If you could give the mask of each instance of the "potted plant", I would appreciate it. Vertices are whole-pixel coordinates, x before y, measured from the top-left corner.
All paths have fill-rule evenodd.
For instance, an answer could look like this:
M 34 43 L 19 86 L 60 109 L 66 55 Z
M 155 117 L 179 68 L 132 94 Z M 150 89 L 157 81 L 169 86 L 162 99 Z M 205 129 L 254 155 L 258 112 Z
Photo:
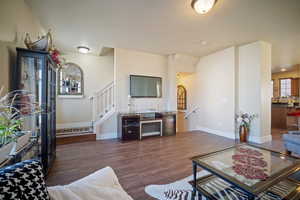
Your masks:
M 8 155 L 14 155 L 14 153 L 27 144 L 30 139 L 31 135 L 31 130 L 27 131 L 23 129 L 23 124 L 27 117 L 40 112 L 39 106 L 33 100 L 35 99 L 29 92 L 20 90 L 11 92 L 1 97 L 1 94 L 4 88 L 1 88 L 0 93 L 0 163 L 7 159 Z
M 240 142 L 247 142 L 248 140 L 249 133 L 252 121 L 259 116 L 257 114 L 253 114 L 242 112 L 240 112 L 240 113 L 236 115 L 236 120 L 238 124 L 239 132 L 239 136 Z

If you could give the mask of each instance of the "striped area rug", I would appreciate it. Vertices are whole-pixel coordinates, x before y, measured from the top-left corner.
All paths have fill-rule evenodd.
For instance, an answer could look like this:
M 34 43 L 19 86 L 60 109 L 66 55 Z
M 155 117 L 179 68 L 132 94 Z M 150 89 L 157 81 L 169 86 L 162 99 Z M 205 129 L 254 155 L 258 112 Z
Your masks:
M 156 199 L 161 200 L 190 200 L 192 195 L 192 187 L 188 182 L 192 180 L 193 180 L 193 176 L 190 176 L 185 178 L 169 184 L 163 185 L 149 185 L 145 187 L 145 192 L 150 196 Z M 199 178 L 209 174 L 209 173 L 205 171 L 201 171 L 197 173 L 197 178 Z M 207 199 L 203 197 L 204 198 L 198 200 L 200 200 L 206 200 Z M 197 198 L 195 200 L 199 199 Z

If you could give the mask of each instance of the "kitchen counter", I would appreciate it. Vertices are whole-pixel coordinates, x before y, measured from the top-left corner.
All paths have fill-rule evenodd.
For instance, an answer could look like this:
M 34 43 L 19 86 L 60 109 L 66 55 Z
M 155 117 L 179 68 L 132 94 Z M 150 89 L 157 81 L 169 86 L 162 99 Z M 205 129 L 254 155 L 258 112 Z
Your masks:
M 282 107 L 293 108 L 300 109 L 300 108 L 299 104 L 294 104 L 294 106 L 290 107 L 292 106 L 290 106 L 286 103 L 272 103 L 272 107 Z
M 284 103 L 272 103 L 271 120 L 271 126 L 272 128 L 287 129 L 288 127 L 287 117 L 289 113 L 295 112 L 299 112 L 300 111 L 300 107 L 298 105 L 293 107 L 289 107 L 288 104 Z
M 146 111 L 142 112 L 142 111 L 140 112 L 120 112 L 119 115 L 124 116 L 138 116 L 143 114 L 158 113 L 163 115 L 176 114 L 177 114 L 177 111 Z

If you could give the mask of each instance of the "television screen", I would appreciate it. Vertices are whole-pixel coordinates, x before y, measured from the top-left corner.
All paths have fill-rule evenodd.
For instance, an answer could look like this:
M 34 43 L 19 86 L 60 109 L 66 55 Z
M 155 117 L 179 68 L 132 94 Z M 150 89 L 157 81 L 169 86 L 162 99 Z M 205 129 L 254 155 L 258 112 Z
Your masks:
M 162 78 L 158 77 L 145 76 L 135 75 L 130 75 L 130 96 L 134 98 L 160 98 L 162 95 Z

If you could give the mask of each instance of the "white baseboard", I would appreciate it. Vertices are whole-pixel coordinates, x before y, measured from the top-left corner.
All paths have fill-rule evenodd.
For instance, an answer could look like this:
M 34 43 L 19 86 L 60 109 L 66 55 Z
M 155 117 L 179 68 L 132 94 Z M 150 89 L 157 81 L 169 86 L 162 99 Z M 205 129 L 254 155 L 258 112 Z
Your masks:
M 251 136 L 250 134 L 249 139 L 249 141 L 252 142 L 260 144 L 267 142 L 273 141 L 272 140 L 272 135 L 262 136 L 263 137 L 257 136 Z
M 113 139 L 118 138 L 118 134 L 116 133 L 99 133 L 101 134 L 97 134 L 96 139 L 99 140 Z
M 75 122 L 73 123 L 68 123 L 56 124 L 56 129 L 72 128 L 76 128 L 87 127 L 92 126 L 92 122 Z
M 216 130 L 204 127 L 197 127 L 198 132 L 199 131 L 201 131 L 213 134 L 224 137 L 232 139 L 235 139 L 235 133 L 233 132 L 226 132 L 218 130 Z M 195 131 L 196 131 L 196 130 L 192 130 Z
M 205 127 L 197 127 L 197 129 L 193 129 L 189 131 L 202 131 L 213 134 L 220 136 L 225 137 L 232 139 L 235 139 L 235 133 L 228 132 L 224 132 L 219 130 L 210 129 Z M 261 136 L 263 137 L 255 136 L 249 136 L 249 141 L 255 143 L 261 144 L 263 143 L 272 141 L 272 135 L 268 135 L 266 136 Z

